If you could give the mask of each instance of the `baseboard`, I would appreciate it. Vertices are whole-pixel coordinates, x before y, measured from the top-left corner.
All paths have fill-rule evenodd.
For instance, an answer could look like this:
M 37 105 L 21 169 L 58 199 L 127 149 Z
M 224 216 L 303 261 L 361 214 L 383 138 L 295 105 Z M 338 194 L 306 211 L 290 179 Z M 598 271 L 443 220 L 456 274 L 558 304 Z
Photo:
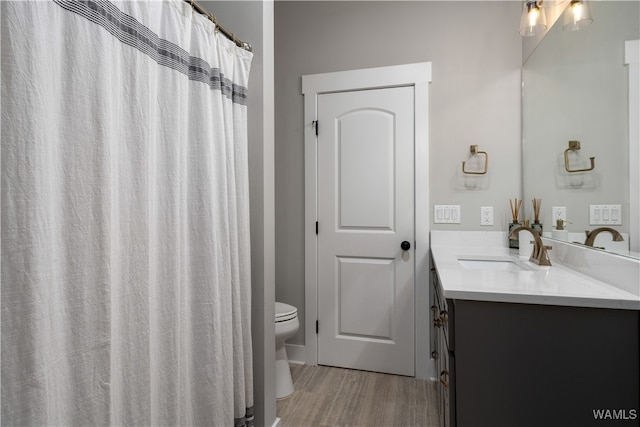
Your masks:
M 290 364 L 304 365 L 306 360 L 306 351 L 304 345 L 291 344 L 285 343 L 285 348 L 287 353 L 287 357 Z

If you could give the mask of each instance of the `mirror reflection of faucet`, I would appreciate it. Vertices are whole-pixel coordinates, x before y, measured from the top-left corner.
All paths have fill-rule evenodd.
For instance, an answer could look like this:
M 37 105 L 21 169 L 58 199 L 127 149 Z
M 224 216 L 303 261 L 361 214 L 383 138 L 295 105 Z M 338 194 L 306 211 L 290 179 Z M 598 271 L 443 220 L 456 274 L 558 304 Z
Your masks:
M 595 240 L 598 234 L 602 232 L 607 232 L 611 234 L 613 238 L 613 241 L 624 241 L 624 239 L 620 233 L 616 230 L 612 228 L 608 227 L 600 227 L 590 231 L 585 229 L 586 238 L 583 245 L 594 247 Z

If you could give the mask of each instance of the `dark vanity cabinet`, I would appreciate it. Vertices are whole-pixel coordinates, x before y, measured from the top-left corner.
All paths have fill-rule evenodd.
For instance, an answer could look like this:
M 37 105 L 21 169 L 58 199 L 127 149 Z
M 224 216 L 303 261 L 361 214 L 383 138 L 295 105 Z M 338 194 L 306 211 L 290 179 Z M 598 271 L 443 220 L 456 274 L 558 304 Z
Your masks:
M 454 354 L 451 345 L 452 334 L 449 325 L 449 308 L 446 300 L 443 296 L 435 268 L 431 268 L 431 290 L 430 294 L 431 302 L 432 327 L 431 340 L 431 355 L 435 362 L 437 378 L 437 392 L 439 408 L 440 422 L 441 427 L 455 426 L 455 374 L 454 370 L 455 366 L 453 359 Z
M 431 348 L 437 371 L 440 426 L 475 427 L 608 426 L 640 426 L 640 319 L 638 311 L 549 305 L 446 299 L 436 269 L 432 268 L 431 287 L 431 303 L 432 323 Z

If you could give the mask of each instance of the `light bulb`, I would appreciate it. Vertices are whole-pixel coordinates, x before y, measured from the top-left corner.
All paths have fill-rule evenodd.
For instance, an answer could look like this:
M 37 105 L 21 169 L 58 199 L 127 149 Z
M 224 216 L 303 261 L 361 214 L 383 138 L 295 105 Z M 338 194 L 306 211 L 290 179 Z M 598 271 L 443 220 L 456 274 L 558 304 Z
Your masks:
M 572 8 L 573 17 L 574 21 L 579 21 L 583 19 L 583 4 L 580 2 L 576 2 L 571 6 Z
M 529 26 L 532 27 L 536 26 L 538 22 L 539 16 L 539 9 L 536 7 L 534 7 L 529 10 L 528 14 Z
M 578 30 L 594 21 L 592 20 L 589 5 L 583 0 L 572 0 L 570 6 L 565 14 L 563 29 L 569 31 L 573 31 Z

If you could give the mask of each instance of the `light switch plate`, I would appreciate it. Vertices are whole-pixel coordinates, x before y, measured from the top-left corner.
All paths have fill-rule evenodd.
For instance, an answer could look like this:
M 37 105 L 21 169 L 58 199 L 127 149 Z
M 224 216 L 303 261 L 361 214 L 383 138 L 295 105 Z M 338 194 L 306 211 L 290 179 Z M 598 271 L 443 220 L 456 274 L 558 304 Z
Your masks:
M 590 212 L 589 210 L 590 225 L 622 225 L 621 210 L 621 205 L 617 204 L 612 204 L 610 205 L 590 205 Z
M 433 213 L 434 223 L 450 223 L 459 224 L 461 220 L 460 213 L 460 205 L 434 205 L 434 211 Z

